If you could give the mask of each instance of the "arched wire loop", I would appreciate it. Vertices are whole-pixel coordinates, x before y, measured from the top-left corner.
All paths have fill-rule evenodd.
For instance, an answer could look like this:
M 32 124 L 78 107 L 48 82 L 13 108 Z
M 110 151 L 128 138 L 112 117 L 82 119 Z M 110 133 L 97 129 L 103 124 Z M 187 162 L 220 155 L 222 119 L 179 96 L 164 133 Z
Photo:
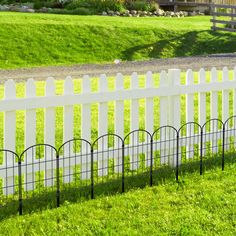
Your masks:
M 207 169 L 207 165 L 218 164 L 221 159 L 221 164 L 223 169 L 224 163 L 224 146 L 225 138 L 224 123 L 219 119 L 211 119 L 205 123 L 202 127 L 203 136 L 202 141 L 202 150 L 203 160 L 207 160 L 205 166 Z
M 188 122 L 181 126 L 178 131 L 179 143 L 178 165 L 181 172 L 188 171 L 189 171 L 191 168 L 193 172 L 200 160 L 200 174 L 202 171 L 202 128 L 198 123 L 194 122 Z
M 38 144 L 27 148 L 20 156 L 21 163 L 22 175 L 25 175 L 23 186 L 24 186 L 23 189 L 27 192 L 35 189 L 37 184 L 41 184 L 46 187 L 53 186 L 55 185 L 56 180 L 54 171 L 56 168 L 56 164 L 57 150 L 52 145 L 46 144 Z M 44 172 L 44 177 L 43 179 L 41 175 L 39 175 L 39 180 L 36 176 L 37 171 L 38 172 Z
M 125 158 L 124 165 L 126 176 L 133 176 L 136 172 L 137 176 L 143 175 L 144 176 L 139 178 L 143 180 L 140 183 L 149 179 L 149 182 L 151 186 L 152 184 L 152 170 L 153 166 L 152 149 L 152 137 L 151 133 L 145 130 L 141 129 L 138 129 L 133 131 L 126 135 L 124 139 L 125 147 L 124 152 Z
M 173 167 L 177 166 L 176 165 L 176 161 L 177 135 L 178 132 L 176 128 L 172 126 L 167 125 L 161 127 L 154 131 L 152 135 L 153 143 L 153 148 L 154 156 L 153 156 L 155 164 L 156 167 L 167 164 Z
M 124 184 L 123 180 L 124 176 L 124 156 L 123 152 L 124 144 L 123 139 L 119 135 L 113 134 L 106 134 L 101 136 L 94 141 L 92 145 L 92 164 L 93 162 L 92 169 L 93 181 L 91 187 L 92 187 L 91 191 L 93 192 L 92 198 L 94 198 L 94 189 L 96 185 L 101 185 L 108 184 L 112 182 L 114 186 L 110 185 L 111 191 L 115 189 L 119 189 L 120 193 L 124 191 Z
M 230 116 L 224 123 L 225 139 L 225 151 L 227 151 L 234 150 L 236 146 L 236 116 Z
M 17 202 L 20 196 L 19 181 L 20 183 L 20 166 L 19 164 L 20 160 L 18 154 L 10 150 L 5 149 L 1 149 L 0 152 L 0 158 L 1 162 L 0 167 L 1 192 L 1 200 L 0 209 L 3 209 L 9 205 L 10 209 L 14 208 L 14 212 L 16 213 L 18 209 L 18 204 L 13 204 L 13 200 Z M 18 212 L 22 215 L 22 210 Z M 17 179 L 16 177 L 18 177 L 18 181 Z M 1 207 L 4 206 L 4 208 Z
M 89 195 L 90 189 L 89 187 L 91 183 L 91 143 L 84 139 L 71 139 L 59 147 L 58 152 L 58 169 L 60 170 L 58 173 L 58 179 L 60 186 L 61 197 L 61 201 L 72 199 L 71 192 L 73 191 L 75 196 L 77 197 L 82 195 L 87 196 Z M 70 188 L 70 191 L 67 190 Z
M 22 181 L 20 186 L 22 193 L 22 197 L 24 204 L 27 203 L 26 199 L 32 198 L 34 194 L 45 194 L 47 191 L 52 197 L 54 202 L 55 196 L 54 192 L 56 191 L 57 181 L 57 174 L 56 170 L 57 166 L 57 150 L 52 145 L 46 144 L 36 144 L 24 150 L 20 156 L 21 168 L 21 177 Z M 48 196 L 48 200 L 50 199 Z
M 230 116 L 224 123 L 224 153 L 223 157 L 222 170 L 224 170 L 225 161 L 235 161 L 234 155 L 231 154 L 234 153 L 236 148 L 236 116 Z M 227 159 L 225 156 L 228 152 Z

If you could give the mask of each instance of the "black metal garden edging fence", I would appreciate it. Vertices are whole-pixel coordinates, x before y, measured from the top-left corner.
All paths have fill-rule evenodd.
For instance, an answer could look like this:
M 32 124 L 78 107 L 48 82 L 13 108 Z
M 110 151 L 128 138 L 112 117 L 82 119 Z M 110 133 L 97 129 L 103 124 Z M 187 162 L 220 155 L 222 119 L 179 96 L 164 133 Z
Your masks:
M 163 126 L 154 131 L 152 134 L 145 130 L 135 130 L 131 132 L 122 139 L 119 135 L 113 134 L 106 134 L 100 137 L 91 143 L 83 139 L 73 139 L 66 142 L 58 149 L 48 144 L 38 144 L 30 147 L 23 151 L 21 155 L 9 150 L 0 150 L 2 157 L 3 163 L 0 167 L 0 172 L 2 180 L 1 196 L 2 208 L 14 202 L 18 209 L 20 216 L 23 212 L 23 207 L 32 199 L 38 199 L 38 195 L 33 194 L 36 192 L 44 196 L 49 188 L 50 195 L 55 201 L 55 206 L 59 207 L 61 203 L 61 199 L 66 191 L 71 195 L 86 192 L 92 199 L 95 198 L 95 191 L 96 187 L 108 183 L 121 192 L 125 192 L 126 187 L 136 181 L 140 182 L 148 180 L 150 187 L 158 179 L 157 175 L 163 166 L 168 166 L 174 172 L 177 182 L 180 174 L 188 164 L 198 166 L 200 175 L 203 175 L 203 161 L 207 160 L 211 157 L 217 159 L 220 163 L 222 170 L 224 170 L 225 164 L 225 157 L 226 151 L 234 150 L 236 146 L 236 116 L 232 116 L 224 122 L 218 119 L 212 119 L 208 121 L 202 126 L 195 122 L 190 122 L 183 125 L 178 130 L 172 126 Z M 142 173 L 147 173 L 144 178 Z M 108 186 L 105 192 L 109 192 Z

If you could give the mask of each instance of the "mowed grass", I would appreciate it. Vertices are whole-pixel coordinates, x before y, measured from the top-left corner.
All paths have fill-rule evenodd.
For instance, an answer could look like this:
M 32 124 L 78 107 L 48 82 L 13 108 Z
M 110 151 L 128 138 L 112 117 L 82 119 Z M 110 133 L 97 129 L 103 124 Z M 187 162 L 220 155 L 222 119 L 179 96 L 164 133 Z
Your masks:
M 236 163 L 227 165 L 226 170 L 222 172 L 219 168 L 207 171 L 201 176 L 197 173 L 186 174 L 178 183 L 173 180 L 169 180 L 165 182 L 159 182 L 158 186 L 132 190 L 124 194 L 119 194 L 112 196 L 102 196 L 96 199 L 80 203 L 69 204 L 65 202 L 60 208 L 44 211 L 22 216 L 13 216 L 0 222 L 0 234 L 3 235 L 148 235 L 228 235 L 226 236 L 235 235 L 236 231 L 236 196 L 235 173 Z
M 25 148 L 24 144 L 25 134 L 24 136 L 25 128 L 25 111 L 16 111 L 16 152 L 21 153 Z M 63 107 L 55 107 L 55 120 L 56 118 L 55 132 L 56 148 L 59 148 L 63 141 Z M 44 143 L 44 108 L 36 109 L 36 143 Z M 96 103 L 91 104 L 91 140 L 87 140 L 93 142 L 98 136 L 98 104 Z M 81 132 L 81 105 L 74 105 L 74 138 L 83 138 Z M 108 103 L 108 122 L 107 133 L 115 133 L 115 102 L 112 101 Z M 131 104 L 131 100 L 124 100 L 124 135 L 127 135 L 131 130 L 130 120 Z M 145 99 L 139 99 L 139 129 L 145 129 Z M 157 97 L 153 99 L 154 105 L 154 131 L 160 127 L 159 98 Z M 186 123 L 186 95 L 181 95 L 181 124 Z M 36 81 L 36 96 L 44 96 L 45 92 L 45 81 Z M 16 84 L 16 93 L 18 98 L 25 97 L 25 82 L 21 82 Z M 58 95 L 62 95 L 64 91 L 64 81 L 60 80 L 55 80 L 56 94 Z M 195 93 L 194 100 L 194 121 L 198 122 L 199 117 L 198 112 L 198 95 Z M 218 92 L 218 118 L 222 120 L 222 92 Z M 210 120 L 210 93 L 206 93 L 206 120 Z M 81 79 L 74 79 L 74 93 L 81 93 L 82 81 Z M 98 92 L 99 86 L 98 87 L 99 78 L 91 78 L 91 88 L 92 92 Z M 230 90 L 229 97 L 229 114 L 231 117 L 234 113 L 233 108 L 233 90 Z M 108 77 L 108 91 L 115 91 L 115 77 Z M 131 83 L 131 77 L 127 75 L 124 79 L 124 89 L 130 89 Z M 0 132 L 4 134 L 4 114 L 3 111 L 0 115 Z M 145 75 L 141 75 L 139 78 L 139 88 L 145 88 Z M 154 74 L 153 77 L 155 87 L 159 87 L 160 75 L 158 74 Z M 4 99 L 4 85 L 0 85 L 0 99 Z M 181 73 L 181 84 L 186 84 L 186 73 Z M 194 72 L 194 82 L 198 84 L 198 73 Z M 218 72 L 219 83 L 222 79 L 222 72 Z M 0 142 L 1 147 L 3 147 L 4 135 L 2 135 Z M 233 80 L 233 72 L 229 71 L 229 79 Z M 210 71 L 206 73 L 208 83 L 210 80 Z
M 210 17 L 206 16 L 179 18 L 129 18 L 113 17 L 91 16 L 77 16 L 45 14 L 12 13 L 4 12 L 0 12 L 0 68 L 13 68 L 54 65 L 70 65 L 80 63 L 99 63 L 112 62 L 116 59 L 121 59 L 124 61 L 141 60 L 145 60 L 153 58 L 165 58 L 183 56 L 201 55 L 215 53 L 221 53 L 234 52 L 236 47 L 236 33 L 215 32 L 211 31 Z

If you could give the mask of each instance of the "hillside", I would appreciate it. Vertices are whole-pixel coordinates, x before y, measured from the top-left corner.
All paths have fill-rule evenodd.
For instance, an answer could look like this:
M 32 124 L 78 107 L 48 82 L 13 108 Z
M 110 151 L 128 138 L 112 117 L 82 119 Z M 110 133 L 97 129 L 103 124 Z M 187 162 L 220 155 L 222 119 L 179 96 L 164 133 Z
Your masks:
M 112 62 L 118 58 L 124 61 L 139 60 L 147 60 L 153 58 L 167 58 L 172 57 L 234 52 L 236 47 L 236 34 L 228 33 L 214 32 L 210 31 L 210 18 L 205 16 L 197 17 L 175 18 L 133 18 L 90 16 L 77 16 L 44 14 L 10 13 L 0 12 L 0 68 L 13 68 L 58 65 L 68 65 L 84 63 L 99 63 Z

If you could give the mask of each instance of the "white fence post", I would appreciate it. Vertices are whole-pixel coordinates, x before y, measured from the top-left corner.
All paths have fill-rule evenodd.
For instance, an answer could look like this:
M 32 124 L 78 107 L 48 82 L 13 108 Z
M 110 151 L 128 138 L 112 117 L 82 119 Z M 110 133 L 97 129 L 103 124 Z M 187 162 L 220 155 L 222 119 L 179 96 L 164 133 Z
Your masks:
M 7 149 L 15 152 L 16 130 L 16 111 L 7 111 L 5 112 L 4 121 L 4 149 Z M 15 191 L 13 185 L 14 187 L 15 182 L 15 178 L 14 176 L 10 176 L 6 173 L 3 180 L 4 182 L 4 194 L 13 194 Z M 16 91 L 15 82 L 12 80 L 8 80 L 5 84 L 5 100 L 11 99 L 15 99 L 16 97 Z M 14 161 L 11 157 L 9 160 L 7 153 L 5 153 L 5 160 L 4 160 L 6 168 L 15 166 L 14 165 Z
M 35 109 L 30 109 L 32 110 L 26 110 L 25 117 L 25 149 L 32 146 L 36 144 L 36 113 Z M 27 170 L 28 174 L 25 176 L 26 180 L 25 179 L 26 185 L 26 191 L 35 189 L 35 174 L 33 170 L 33 166 L 36 159 L 35 153 L 33 156 L 33 152 L 27 152 L 27 156 L 25 156 L 25 158 L 24 163 L 27 164 Z M 31 98 L 37 97 L 36 96 L 36 90 L 35 83 L 33 79 L 29 79 L 26 83 L 26 97 Z
M 50 107 L 45 109 L 45 136 L 45 140 L 44 138 L 45 144 L 55 146 L 55 109 L 54 107 Z M 46 165 L 45 176 L 45 186 L 53 186 L 54 184 L 54 170 L 50 168 L 52 167 L 53 163 L 49 163 L 50 159 L 52 162 L 56 157 L 52 155 L 50 147 L 46 147 L 44 161 L 49 161 Z M 51 78 L 48 78 L 46 82 L 45 95 L 49 97 L 55 95 L 55 88 L 54 79 L 50 77 Z

